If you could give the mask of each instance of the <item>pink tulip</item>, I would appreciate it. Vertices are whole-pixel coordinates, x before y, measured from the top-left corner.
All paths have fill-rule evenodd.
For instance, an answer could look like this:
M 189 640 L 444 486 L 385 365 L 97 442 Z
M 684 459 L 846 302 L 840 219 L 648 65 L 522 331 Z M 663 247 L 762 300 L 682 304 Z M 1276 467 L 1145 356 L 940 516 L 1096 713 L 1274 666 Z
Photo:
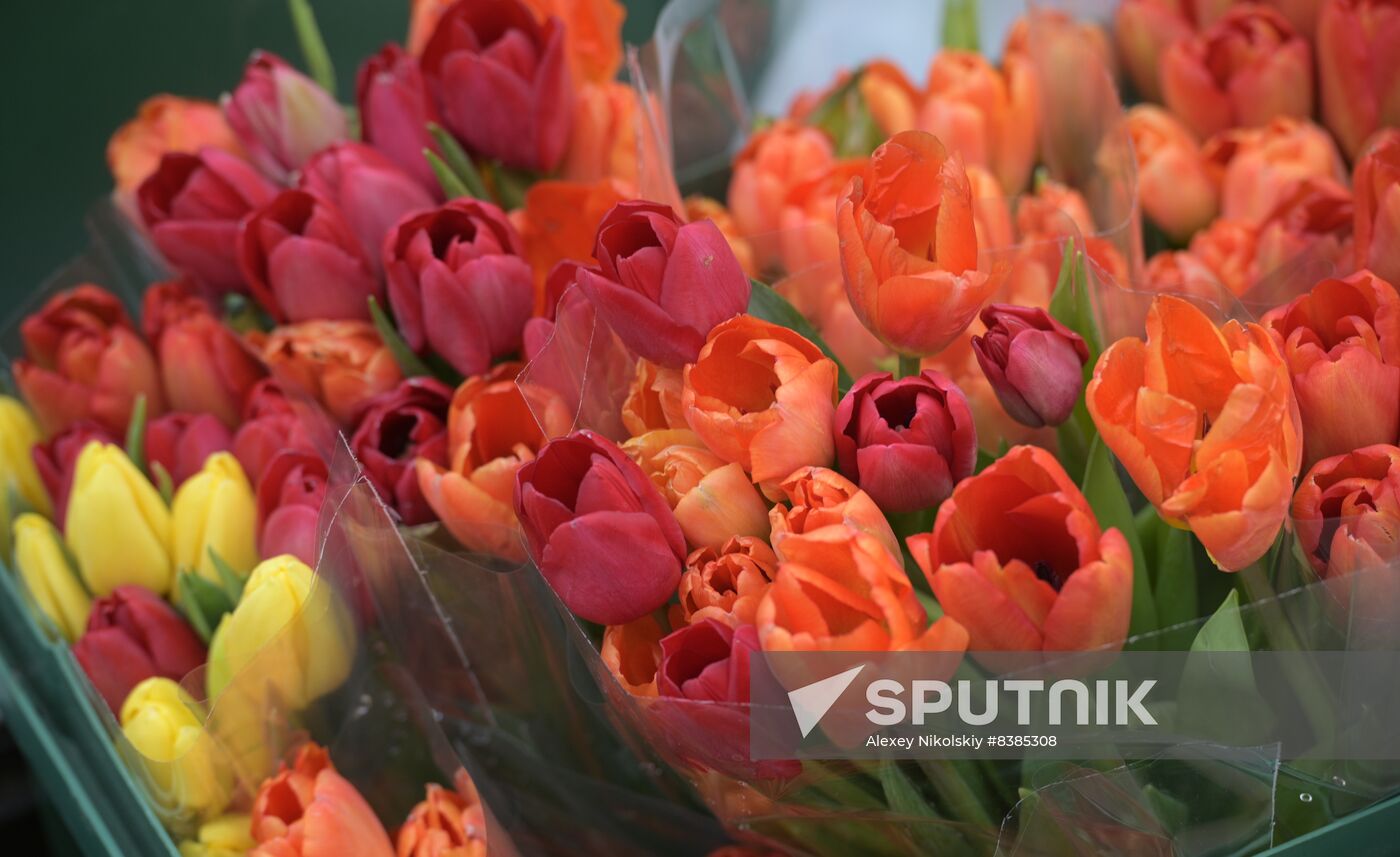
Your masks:
M 439 182 L 424 154 L 424 149 L 437 150 L 437 145 L 427 130 L 428 122 L 438 122 L 439 118 L 428 92 L 417 57 L 405 53 L 399 45 L 391 43 L 365 60 L 357 75 L 356 96 L 363 140 L 379 150 L 427 188 L 436 190 Z
M 435 199 L 416 179 L 374 148 L 362 143 L 346 142 L 332 145 L 314 155 L 303 168 L 299 187 L 330 202 L 344 215 L 359 240 L 362 249 L 378 272 L 381 265 L 381 250 L 386 236 L 403 216 L 435 206 Z
M 331 95 L 279 57 L 265 51 L 256 51 L 245 66 L 243 80 L 223 104 L 227 121 L 252 162 L 267 176 L 283 184 L 317 151 L 330 144 L 348 137 L 348 125 L 344 111 Z
M 1061 424 L 1068 418 L 1083 389 L 1083 367 L 1088 359 L 1088 349 L 1081 337 L 1051 317 L 1043 309 L 995 303 L 982 310 L 981 319 L 988 329 L 983 335 L 972 337 L 972 346 L 978 362 L 1006 412 L 1020 423 L 1031 427 Z

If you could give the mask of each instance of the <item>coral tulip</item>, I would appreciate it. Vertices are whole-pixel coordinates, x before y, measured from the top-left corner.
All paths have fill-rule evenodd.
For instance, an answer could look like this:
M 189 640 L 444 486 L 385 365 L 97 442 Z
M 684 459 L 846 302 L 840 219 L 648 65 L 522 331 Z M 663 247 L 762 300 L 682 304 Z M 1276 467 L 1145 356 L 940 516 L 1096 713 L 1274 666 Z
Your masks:
M 1206 142 L 1203 153 L 1212 170 L 1219 170 L 1222 218 L 1257 224 L 1269 216 L 1295 189 L 1299 183 L 1309 178 L 1345 179 L 1342 164 L 1335 145 L 1325 130 L 1310 122 L 1280 117 L 1260 127 L 1230 130 Z
M 821 131 L 787 122 L 778 122 L 752 136 L 734 160 L 727 196 L 728 206 L 740 231 L 753 245 L 760 270 L 770 267 L 779 261 L 783 208 L 792 189 L 821 176 L 835 159 L 831 142 Z
M 371 323 L 355 321 L 311 321 L 277 328 L 255 342 L 276 377 L 313 397 L 342 425 L 351 425 L 364 403 L 398 384 L 403 374 Z
M 488 857 L 487 831 L 484 808 L 473 789 L 468 796 L 431 782 L 426 789 L 426 797 L 411 810 L 407 819 L 396 835 L 396 857 Z
M 653 430 L 687 428 L 682 403 L 682 373 L 680 369 L 663 367 L 644 359 L 637 359 L 635 374 L 621 409 L 621 416 L 624 425 L 632 436 L 636 437 Z
M 1316 46 L 1322 117 L 1349 157 L 1357 157 L 1369 135 L 1379 128 L 1394 128 L 1400 124 L 1400 71 L 1394 57 L 1395 46 L 1400 43 L 1400 8 L 1388 0 L 1325 0 L 1317 14 Z
M 1354 228 L 1356 267 L 1369 269 L 1391 283 L 1400 282 L 1400 130 L 1389 129 L 1378 134 L 1363 150 L 1355 166 L 1352 188 L 1355 195 Z
M 647 614 L 628 623 L 608 626 L 604 631 L 600 647 L 600 658 L 627 692 L 634 696 L 653 697 L 657 696 L 656 675 L 661 656 L 660 641 L 664 633 L 654 614 Z
M 1393 575 L 1400 556 L 1400 448 L 1385 443 L 1361 448 L 1319 461 L 1304 477 L 1293 500 L 1291 509 L 1301 545 L 1316 574 L 1330 581 L 1345 580 L 1348 575 L 1367 571 Z M 1339 595 L 1349 602 L 1350 587 L 1341 582 Z M 1394 608 L 1393 600 L 1385 607 Z
M 248 857 L 314 857 L 333 854 L 360 857 L 395 857 L 390 838 L 371 807 L 350 782 L 338 773 L 325 749 L 308 743 L 299 750 L 290 769 L 284 763 L 277 773 L 259 786 L 251 811 L 251 830 L 257 844 Z
M 1138 95 L 1148 102 L 1160 102 L 1162 90 L 1160 76 L 1161 57 L 1171 45 L 1194 34 L 1191 11 L 1188 3 L 1181 0 L 1124 0 L 1114 11 L 1114 34 L 1119 56 Z
M 973 51 L 943 50 L 936 55 L 929 69 L 927 94 L 916 119 L 916 127 L 932 134 L 967 164 L 987 167 L 997 178 L 1008 195 L 1021 192 L 1025 187 L 1035 160 L 1039 129 L 1036 124 L 1036 93 L 1025 79 L 1000 72 L 982 55 Z
M 1124 124 L 1133 144 L 1138 168 L 1138 198 L 1147 216 L 1160 228 L 1176 241 L 1184 241 L 1215 218 L 1219 204 L 1218 192 L 1198 143 L 1171 113 L 1151 105 L 1142 104 L 1133 106 L 1126 114 Z
M 821 532 L 833 527 L 852 530 L 871 536 L 896 559 L 902 557 L 898 542 L 888 521 L 870 496 L 838 472 L 822 467 L 806 467 L 795 471 L 779 485 L 779 503 L 770 510 L 771 542 L 779 559 L 785 559 L 785 545 L 787 541 Z
M 778 560 L 772 549 L 763 539 L 752 536 L 734 536 L 719 546 L 698 549 L 688 556 L 678 589 L 679 604 L 685 621 L 692 624 L 712 618 L 734 627 L 753 623 L 757 608 L 775 573 Z
M 717 547 L 733 536 L 766 536 L 769 530 L 766 504 L 739 464 L 725 461 L 708 450 L 698 436 L 690 431 L 682 429 L 652 431 L 624 442 L 622 448 L 641 468 L 661 492 L 672 509 L 689 546 L 693 548 Z
M 126 122 L 113 133 L 106 146 L 106 160 L 114 181 L 116 193 L 124 206 L 129 206 L 137 189 L 158 167 L 162 158 L 169 153 L 193 153 L 207 146 L 238 154 L 240 147 L 217 105 L 206 101 L 182 98 L 167 93 L 148 97 L 138 108 L 136 116 Z
M 1352 236 L 1354 225 L 1354 207 L 1351 193 L 1342 185 L 1328 178 L 1308 178 L 1299 182 L 1260 225 L 1256 241 L 1255 267 L 1262 279 L 1308 262 L 1308 270 L 1317 265 L 1327 265 L 1329 270 L 1351 271 L 1354 259 Z

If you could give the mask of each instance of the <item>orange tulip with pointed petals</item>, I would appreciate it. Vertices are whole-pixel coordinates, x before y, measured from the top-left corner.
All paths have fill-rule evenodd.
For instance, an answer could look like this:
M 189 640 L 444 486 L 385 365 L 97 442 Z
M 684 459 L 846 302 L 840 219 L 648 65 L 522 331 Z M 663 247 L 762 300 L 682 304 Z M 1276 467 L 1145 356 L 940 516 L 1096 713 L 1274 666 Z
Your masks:
M 971 186 L 959 155 L 950 155 L 935 136 L 918 130 L 896 134 L 873 153 L 867 175 L 853 179 L 839 202 L 837 224 L 843 273 L 850 302 L 866 327 L 893 349 L 908 355 L 934 355 L 952 342 L 970 323 L 997 285 L 998 278 L 978 268 L 978 249 Z
M 318 855 L 354 855 L 358 857 L 394 857 L 394 849 L 386 832 L 370 806 L 354 787 L 336 771 L 326 750 L 309 743 L 300 750 L 290 768 L 284 764 L 277 774 L 263 782 L 258 790 L 251 813 L 253 837 L 258 844 L 249 857 L 314 857 Z
M 1038 447 L 1018 445 L 980 473 L 961 482 L 939 511 L 931 533 L 910 537 L 909 547 L 945 612 L 968 630 L 970 649 L 988 651 L 1086 650 L 1119 644 L 1127 637 L 1132 597 L 1132 555 L 1124 535 L 1116 529 L 1101 530 L 1089 503 L 1052 454 Z
M 1222 569 L 1235 572 L 1262 557 L 1283 525 L 1303 452 L 1301 419 L 1283 354 L 1269 331 L 1257 324 L 1229 321 L 1220 329 L 1198 308 L 1179 298 L 1156 297 L 1147 316 L 1147 340 L 1124 337 L 1101 354 L 1086 392 L 1086 404 L 1102 437 L 1146 497 L 1168 522 L 1190 527 Z
M 753 136 L 735 159 L 727 197 L 728 206 L 741 232 L 752 243 L 759 268 L 766 268 L 780 262 L 780 232 L 783 208 L 790 192 L 797 186 L 820 177 L 836 158 L 831 143 L 821 130 L 780 121 Z
M 850 529 L 872 536 L 895 558 L 902 557 L 898 542 L 887 519 L 871 497 L 839 472 L 825 467 L 804 467 L 793 473 L 779 485 L 779 503 L 768 512 L 771 529 L 770 540 L 780 559 L 784 557 L 784 546 L 788 540 L 801 538 L 832 527 Z

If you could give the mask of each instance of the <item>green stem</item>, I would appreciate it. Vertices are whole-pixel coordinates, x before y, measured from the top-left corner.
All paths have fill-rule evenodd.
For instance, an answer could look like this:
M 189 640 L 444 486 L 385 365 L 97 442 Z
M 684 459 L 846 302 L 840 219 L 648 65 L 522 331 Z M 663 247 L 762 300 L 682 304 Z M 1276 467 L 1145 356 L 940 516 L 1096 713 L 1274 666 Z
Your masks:
M 993 815 L 989 807 L 989 796 L 980 781 L 980 773 L 975 766 L 963 766 L 952 760 L 919 759 L 917 763 L 931 784 L 945 812 L 957 820 L 978 827 L 985 828 L 993 826 Z
M 945 0 L 942 36 L 943 46 L 950 49 L 973 51 L 980 51 L 978 4 L 977 0 Z
M 333 64 L 311 7 L 309 0 L 289 0 L 289 10 L 296 35 L 304 58 L 312 78 L 328 93 L 334 97 L 336 93 L 336 78 Z
M 921 358 L 917 356 L 911 356 L 900 354 L 898 360 L 897 377 L 902 378 L 908 377 L 916 375 L 920 372 Z

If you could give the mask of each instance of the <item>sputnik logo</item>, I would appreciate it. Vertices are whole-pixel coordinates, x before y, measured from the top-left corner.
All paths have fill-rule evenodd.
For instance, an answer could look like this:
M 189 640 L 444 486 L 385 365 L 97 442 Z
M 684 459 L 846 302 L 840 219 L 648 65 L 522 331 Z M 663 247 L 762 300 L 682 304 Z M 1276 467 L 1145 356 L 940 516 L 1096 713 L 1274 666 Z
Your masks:
M 867 664 L 863 664 L 788 692 L 789 699 L 803 738 L 806 738 L 837 700 L 847 689 Z

